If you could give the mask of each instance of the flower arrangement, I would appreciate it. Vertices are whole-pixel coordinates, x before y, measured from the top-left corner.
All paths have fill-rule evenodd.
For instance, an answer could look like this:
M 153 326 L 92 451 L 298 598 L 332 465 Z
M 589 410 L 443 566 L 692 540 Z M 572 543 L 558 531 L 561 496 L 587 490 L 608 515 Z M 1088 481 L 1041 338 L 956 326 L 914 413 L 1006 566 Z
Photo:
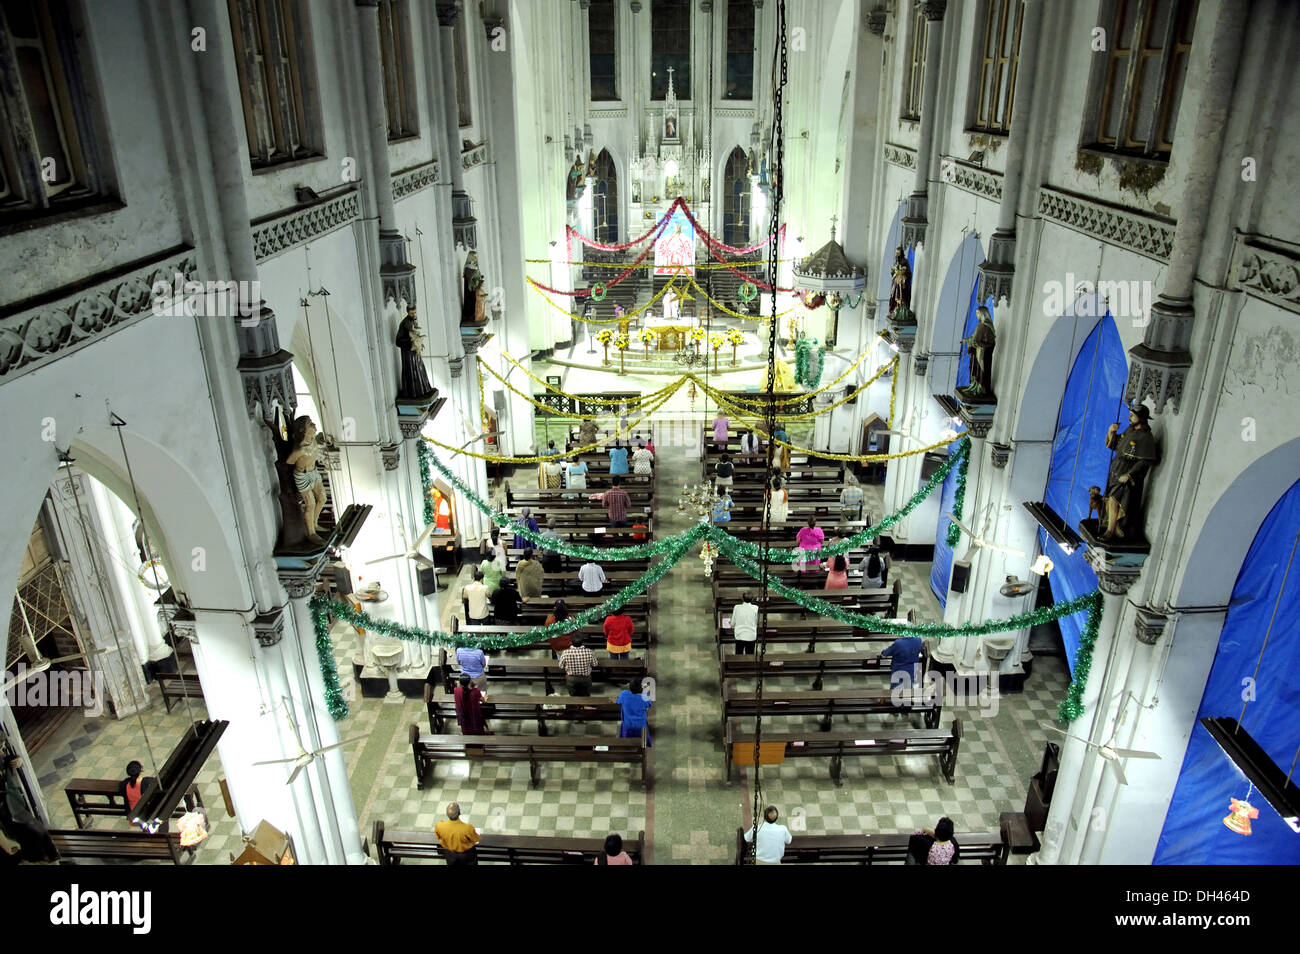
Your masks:
M 697 327 L 689 330 L 686 336 L 689 341 L 694 342 L 703 342 L 706 338 L 706 332 L 701 328 Z
M 614 331 L 609 328 L 604 328 L 597 333 L 596 340 L 607 347 L 613 338 L 614 336 Z
M 726 343 L 726 336 L 721 332 L 712 332 L 709 336 L 709 344 L 715 351 L 721 348 L 724 343 Z
M 654 329 L 650 328 L 643 328 L 638 331 L 638 339 L 647 345 L 657 339 L 658 335 Z
M 623 333 L 619 333 L 613 337 L 612 342 L 616 349 L 621 350 L 625 350 L 629 345 L 629 338 L 627 334 Z
M 743 332 L 735 327 L 726 332 L 727 341 L 734 346 L 744 343 L 745 337 Z

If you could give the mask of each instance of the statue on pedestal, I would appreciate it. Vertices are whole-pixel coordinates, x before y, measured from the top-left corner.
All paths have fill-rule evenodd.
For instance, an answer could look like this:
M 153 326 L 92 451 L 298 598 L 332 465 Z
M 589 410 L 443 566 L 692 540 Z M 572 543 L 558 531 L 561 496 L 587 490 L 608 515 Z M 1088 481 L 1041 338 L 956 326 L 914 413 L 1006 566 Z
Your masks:
M 307 540 L 313 544 L 323 544 L 323 540 L 319 537 L 317 521 L 325 503 L 325 494 L 322 477 L 316 467 L 319 450 L 317 442 L 317 429 L 310 417 L 300 416 L 294 420 L 290 434 L 289 451 L 283 463 L 292 470 L 292 479 L 300 499 Z
M 889 319 L 907 322 L 913 319 L 910 305 L 912 278 L 912 272 L 902 245 L 896 248 L 895 260 L 891 270 L 892 279 L 889 303 Z
M 463 272 L 463 295 L 461 323 L 477 325 L 486 323 L 484 279 L 479 267 L 477 251 L 470 251 Z
M 419 326 L 415 307 L 408 307 L 406 316 L 399 325 L 395 343 L 401 354 L 401 365 L 398 398 L 417 399 L 432 397 L 434 389 L 430 382 L 423 362 L 424 336 Z
M 1118 433 L 1119 423 L 1111 424 L 1106 437 L 1106 446 L 1113 451 L 1103 502 L 1105 523 L 1099 538 L 1140 544 L 1144 539 L 1144 487 L 1149 470 L 1160 462 L 1160 451 L 1149 425 L 1149 410 L 1144 404 L 1130 408 L 1130 426 L 1122 433 Z
M 566 188 L 566 200 L 570 202 L 576 202 L 583 190 L 586 168 L 580 153 L 575 159 L 575 163 L 568 173 Z
M 965 341 L 970 359 L 970 384 L 964 390 L 968 396 L 982 398 L 986 401 L 994 399 L 992 384 L 992 357 L 996 341 L 996 336 L 991 313 L 984 305 L 977 307 L 978 323 L 970 336 Z

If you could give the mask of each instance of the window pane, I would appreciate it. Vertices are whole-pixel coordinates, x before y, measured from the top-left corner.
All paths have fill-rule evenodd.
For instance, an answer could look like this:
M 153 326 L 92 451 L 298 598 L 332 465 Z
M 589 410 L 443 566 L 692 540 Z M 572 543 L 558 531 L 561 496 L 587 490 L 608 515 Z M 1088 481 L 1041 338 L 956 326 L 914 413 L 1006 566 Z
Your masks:
M 1140 58 L 1138 66 L 1137 92 L 1130 110 L 1124 145 L 1132 148 L 1145 145 L 1160 88 L 1159 59 L 1158 55 L 1145 55 Z
M 1118 0 L 1114 27 L 1112 31 L 1113 49 L 1118 50 L 1127 50 L 1132 48 L 1134 44 L 1134 27 L 1136 20 L 1135 11 L 1137 0 Z
M 592 0 L 588 13 L 591 98 L 596 101 L 617 99 L 616 76 L 616 41 L 614 0 Z
M 727 68 L 724 98 L 749 100 L 753 97 L 755 26 L 755 13 L 752 0 L 730 0 L 727 12 Z
M 690 100 L 690 31 L 691 9 L 689 0 L 653 0 L 651 28 L 652 49 L 651 54 L 652 83 L 651 100 L 665 99 L 669 81 L 669 68 L 673 69 L 672 78 L 676 99 Z
M 34 46 L 23 45 L 17 49 L 19 74 L 39 153 L 38 163 L 52 157 L 55 161 L 54 181 L 45 183 L 47 191 L 51 191 L 51 187 L 68 184 L 70 180 L 70 163 L 64 147 L 59 118 L 50 88 L 45 61 L 41 51 Z
M 459 126 L 464 127 L 472 125 L 471 97 L 469 88 L 468 55 L 463 17 L 457 17 L 454 23 L 454 52 L 459 120 Z

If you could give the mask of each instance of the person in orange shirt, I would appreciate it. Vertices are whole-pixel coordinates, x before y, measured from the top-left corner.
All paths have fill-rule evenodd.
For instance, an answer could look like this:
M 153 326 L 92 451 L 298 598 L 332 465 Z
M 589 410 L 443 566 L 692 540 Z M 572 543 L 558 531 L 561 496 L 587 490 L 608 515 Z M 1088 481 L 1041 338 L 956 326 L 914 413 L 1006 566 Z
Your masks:
M 604 621 L 603 629 L 607 639 L 607 644 L 606 648 L 612 659 L 627 658 L 631 650 L 631 640 L 634 627 L 633 620 L 625 614 L 619 613 L 608 617 Z
M 157 784 L 157 779 L 153 777 L 143 777 L 143 765 L 137 760 L 132 760 L 127 767 L 127 777 L 119 784 L 119 794 L 125 799 L 125 814 L 129 818 L 142 796 Z
M 448 805 L 446 812 L 449 819 L 435 824 L 434 831 L 443 849 L 448 865 L 467 864 L 478 865 L 476 846 L 482 838 L 473 826 L 460 820 L 460 805 L 454 801 Z

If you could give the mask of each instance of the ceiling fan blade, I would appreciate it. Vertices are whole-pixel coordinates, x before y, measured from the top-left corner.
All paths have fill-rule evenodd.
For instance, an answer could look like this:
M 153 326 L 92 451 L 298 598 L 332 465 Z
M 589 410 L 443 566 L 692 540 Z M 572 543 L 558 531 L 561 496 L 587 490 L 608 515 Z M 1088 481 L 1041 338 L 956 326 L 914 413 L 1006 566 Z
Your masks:
M 293 763 L 298 761 L 299 757 L 273 760 L 254 762 L 253 765 L 273 765 L 278 764 Z
M 48 663 L 57 663 L 79 659 L 87 659 L 92 656 L 101 655 L 109 651 L 107 648 L 101 648 L 85 653 L 81 653 L 62 656 L 47 660 Z
M 401 553 L 387 556 L 373 560 L 366 561 L 365 565 L 372 565 L 392 560 L 404 559 L 409 555 L 406 553 Z
M 436 523 L 430 523 L 425 528 L 411 548 L 413 551 L 417 551 L 429 540 L 436 528 Z
M 1107 763 L 1114 773 L 1119 784 L 1124 785 L 1129 784 L 1119 761 L 1114 759 L 1107 759 Z
M 432 569 L 436 567 L 435 563 L 427 557 L 417 553 L 411 556 L 412 561 L 422 568 L 425 569 Z
M 1119 758 L 1161 759 L 1160 755 L 1156 753 L 1147 751 L 1114 748 L 1113 750 Z
M 349 739 L 341 740 L 340 742 L 329 745 L 316 750 L 311 754 L 314 756 L 336 749 L 355 742 L 364 740 L 367 737 L 358 736 Z
M 1073 735 L 1058 727 L 1049 723 L 1041 723 L 1043 727 L 1058 733 L 1083 744 L 1092 747 L 1099 747 L 1097 744 L 1077 736 Z
M 301 763 L 296 765 L 286 782 L 287 785 L 291 785 L 296 779 L 304 767 L 306 763 Z

